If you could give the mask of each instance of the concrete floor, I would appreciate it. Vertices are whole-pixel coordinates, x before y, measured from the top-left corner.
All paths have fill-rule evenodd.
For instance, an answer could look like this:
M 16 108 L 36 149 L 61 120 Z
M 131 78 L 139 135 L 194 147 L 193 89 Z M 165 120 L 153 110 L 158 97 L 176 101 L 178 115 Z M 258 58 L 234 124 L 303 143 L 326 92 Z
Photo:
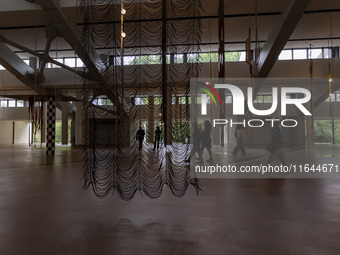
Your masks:
M 265 254 L 316 255 L 340 254 L 340 179 L 200 179 L 200 185 L 203 190 L 197 197 L 194 187 L 189 187 L 185 197 L 174 198 L 166 185 L 161 198 L 153 199 L 137 194 L 130 202 L 123 201 L 115 194 L 102 199 L 95 197 L 91 191 L 82 190 L 81 148 L 58 147 L 55 157 L 46 157 L 43 150 L 37 150 L 21 146 L 0 146 L 0 255 L 28 255 L 51 254 L 56 255 L 157 254 L 238 254 L 261 255 Z M 310 150 L 286 153 L 287 161 L 297 163 L 309 158 L 315 162 L 339 162 L 340 146 L 320 145 Z

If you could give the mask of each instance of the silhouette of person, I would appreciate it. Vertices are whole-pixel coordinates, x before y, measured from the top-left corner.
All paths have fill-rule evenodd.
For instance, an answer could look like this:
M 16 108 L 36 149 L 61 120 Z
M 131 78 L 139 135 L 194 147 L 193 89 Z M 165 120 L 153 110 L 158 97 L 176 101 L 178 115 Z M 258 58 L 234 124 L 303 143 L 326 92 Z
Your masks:
M 157 149 L 159 149 L 159 147 L 160 137 L 162 132 L 159 127 L 160 126 L 157 126 L 155 132 L 155 138 L 153 151 L 154 150 L 156 149 L 156 145 L 157 145 Z
M 271 140 L 266 149 L 270 152 L 270 154 L 268 158 L 268 162 L 266 163 L 270 164 L 272 162 L 270 161 L 279 160 L 281 161 L 283 165 L 287 165 L 285 161 L 285 157 L 283 152 L 282 152 L 281 148 L 283 144 L 282 137 L 282 132 L 280 128 L 279 129 L 280 122 L 276 121 L 275 123 L 274 121 L 274 126 L 272 127 L 270 132 L 271 136 Z
M 212 153 L 211 149 L 212 143 L 210 135 L 211 131 L 211 124 L 209 120 L 205 120 L 204 123 L 204 129 L 202 134 L 202 138 L 201 155 L 203 155 L 204 149 L 205 148 L 207 149 L 209 154 L 209 158 L 207 161 L 208 163 L 212 163 L 213 161 Z
M 235 147 L 231 153 L 233 156 L 237 156 L 238 153 L 240 149 L 243 156 L 247 155 L 246 154 L 244 146 L 244 128 L 242 124 L 238 124 L 236 127 L 235 133 L 236 141 L 237 143 Z
M 142 149 L 142 144 L 144 139 L 145 133 L 145 131 L 141 128 L 143 127 L 140 127 L 136 134 L 136 140 L 140 141 L 139 142 L 139 149 Z
M 196 121 L 193 125 L 193 147 L 192 149 L 189 158 L 184 162 L 190 162 L 190 158 L 194 156 L 195 153 L 197 153 L 199 158 L 199 161 L 202 161 L 201 149 L 202 133 L 199 128 L 197 124 L 197 122 Z

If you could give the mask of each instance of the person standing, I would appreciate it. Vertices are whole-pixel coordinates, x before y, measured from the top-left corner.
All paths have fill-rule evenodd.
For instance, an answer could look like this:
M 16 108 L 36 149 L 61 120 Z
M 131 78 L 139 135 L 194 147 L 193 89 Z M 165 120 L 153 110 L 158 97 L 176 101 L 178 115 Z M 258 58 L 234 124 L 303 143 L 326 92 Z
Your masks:
M 210 135 L 211 131 L 211 124 L 209 120 L 205 120 L 204 123 L 204 129 L 202 135 L 202 142 L 201 151 L 201 155 L 203 155 L 204 149 L 205 148 L 207 149 L 209 154 L 209 159 L 206 161 L 209 163 L 213 163 L 212 151 L 211 150 L 212 143 Z
M 236 127 L 235 133 L 236 141 L 237 143 L 235 147 L 231 153 L 233 156 L 237 156 L 238 153 L 240 149 L 243 156 L 247 155 L 246 154 L 244 146 L 244 126 L 240 124 L 239 123 Z
M 274 126 L 272 127 L 270 132 L 271 136 L 271 140 L 266 149 L 270 152 L 270 154 L 268 158 L 268 162 L 266 163 L 270 164 L 272 160 L 279 160 L 283 163 L 282 164 L 286 166 L 287 165 L 286 163 L 284 154 L 281 148 L 283 144 L 282 137 L 282 132 L 280 128 L 279 127 L 280 123 L 281 122 L 278 121 L 274 122 Z
M 144 139 L 145 133 L 146 132 L 142 129 L 141 125 L 140 127 L 136 134 L 136 140 L 140 141 L 139 142 L 139 149 L 142 149 L 142 144 Z
M 157 126 L 155 132 L 155 138 L 153 151 L 154 150 L 156 149 L 156 145 L 157 145 L 157 149 L 159 149 L 159 147 L 160 137 L 162 132 L 159 127 L 160 126 Z

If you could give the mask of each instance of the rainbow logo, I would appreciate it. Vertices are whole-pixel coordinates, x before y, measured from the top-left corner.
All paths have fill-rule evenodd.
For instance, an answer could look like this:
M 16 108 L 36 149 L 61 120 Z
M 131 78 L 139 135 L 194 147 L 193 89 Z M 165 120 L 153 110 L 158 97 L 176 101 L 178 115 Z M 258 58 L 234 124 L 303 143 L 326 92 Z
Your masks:
M 205 87 L 199 87 L 199 89 L 200 89 L 208 94 L 213 100 L 216 107 L 217 105 L 217 103 L 215 98 L 213 94 L 216 94 L 215 95 L 219 101 L 219 102 L 222 107 L 222 102 L 220 97 L 217 92 L 213 87 L 206 83 L 198 82 L 200 84 L 204 86 Z M 207 89 L 209 89 L 214 93 L 212 94 L 209 90 Z

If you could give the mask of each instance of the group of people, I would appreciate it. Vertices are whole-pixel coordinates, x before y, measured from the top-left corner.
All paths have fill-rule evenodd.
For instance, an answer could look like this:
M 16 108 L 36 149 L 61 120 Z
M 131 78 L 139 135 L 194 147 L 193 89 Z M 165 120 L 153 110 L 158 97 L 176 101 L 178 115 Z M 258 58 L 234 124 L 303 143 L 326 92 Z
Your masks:
M 209 159 L 205 162 L 209 163 L 213 163 L 212 149 L 211 151 L 212 143 L 210 135 L 211 133 L 211 125 L 210 121 L 206 120 L 204 122 L 204 130 L 196 121 L 193 125 L 193 131 L 192 142 L 193 146 L 189 158 L 185 161 L 190 163 L 190 159 L 197 153 L 199 162 L 203 162 L 202 154 L 206 148 L 209 154 Z M 283 144 L 282 137 L 282 132 L 279 126 L 279 122 L 274 122 L 274 125 L 271 130 L 271 139 L 269 144 L 267 145 L 266 150 L 270 152 L 269 158 L 267 163 L 270 164 L 274 160 L 280 160 L 285 166 L 286 164 L 284 154 L 281 149 Z M 235 129 L 236 145 L 231 153 L 232 156 L 236 157 L 240 150 L 242 155 L 246 157 L 246 152 L 244 146 L 245 140 L 244 125 L 238 124 Z M 162 131 L 160 129 L 157 125 L 155 132 L 154 142 L 154 146 L 153 150 L 159 149 L 160 140 Z M 139 149 L 142 149 L 142 146 L 145 134 L 145 131 L 140 127 L 136 134 L 136 138 L 139 142 Z
M 281 148 L 283 144 L 282 137 L 282 132 L 280 128 L 279 127 L 279 123 L 280 122 L 276 121 L 271 129 L 270 134 L 271 138 L 269 143 L 266 148 L 266 150 L 270 152 L 267 163 L 269 164 L 273 161 L 276 160 L 280 160 L 284 166 L 285 165 L 286 165 L 284 154 Z M 236 127 L 235 134 L 237 144 L 231 153 L 235 158 L 239 152 L 240 150 L 243 156 L 247 155 L 246 154 L 244 146 L 245 141 L 244 126 L 240 124 L 239 123 Z
M 154 151 L 157 147 L 157 151 L 159 148 L 160 140 L 162 131 L 160 130 L 159 126 L 157 126 L 155 132 L 154 147 L 153 149 Z M 142 149 L 143 139 L 144 141 L 145 132 L 142 128 L 141 125 L 140 127 L 136 134 L 136 140 L 140 141 L 139 142 L 139 149 Z
M 186 161 L 186 162 L 190 162 L 190 160 L 195 154 L 196 153 L 198 154 L 198 158 L 200 162 L 203 162 L 203 158 L 202 156 L 205 148 L 207 150 L 209 154 L 209 158 L 206 162 L 211 163 L 213 162 L 213 158 L 211 149 L 212 143 L 210 135 L 211 131 L 211 125 L 210 121 L 206 120 L 204 122 L 204 128 L 202 131 L 202 126 L 200 125 L 196 122 L 193 124 L 193 137 L 192 135 L 193 143 L 193 147 L 189 157 Z

